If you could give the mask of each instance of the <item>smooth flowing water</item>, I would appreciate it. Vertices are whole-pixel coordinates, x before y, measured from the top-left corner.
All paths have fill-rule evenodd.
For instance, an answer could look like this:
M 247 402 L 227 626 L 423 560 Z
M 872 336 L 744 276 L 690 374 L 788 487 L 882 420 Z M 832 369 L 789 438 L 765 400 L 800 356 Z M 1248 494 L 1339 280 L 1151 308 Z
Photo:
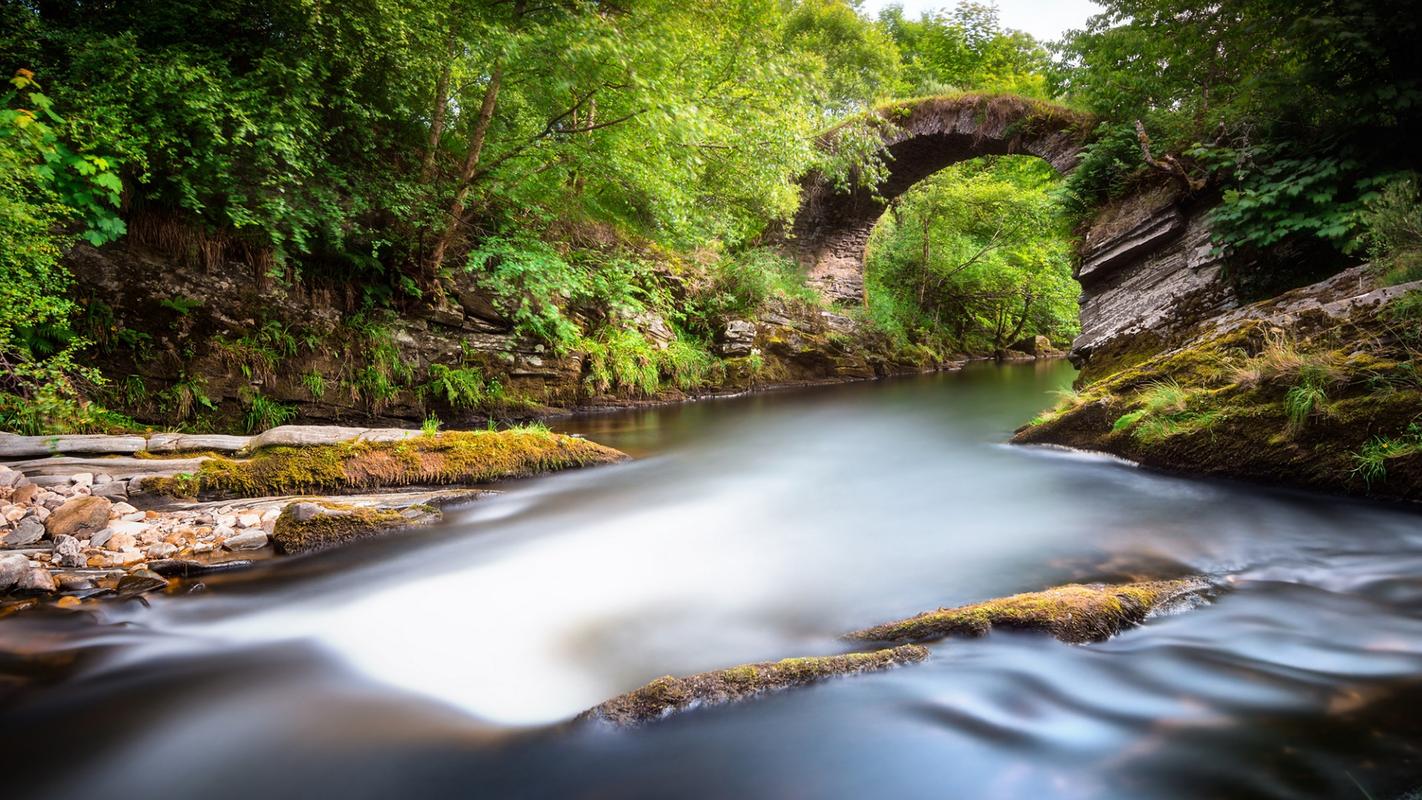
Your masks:
M 1071 368 L 1057 362 L 724 400 L 570 420 L 562 426 L 639 456 L 629 464 L 520 482 L 449 517 L 441 527 L 207 581 L 204 592 L 103 608 L 97 615 L 29 614 L 0 621 L 0 786 L 9 797 L 402 797 L 1017 798 L 1392 797 L 1422 781 L 1422 516 L 1413 511 L 1235 484 L 1155 475 L 1109 459 L 1003 445 L 1013 427 L 1053 401 L 1048 392 L 1071 382 Z M 1151 621 L 1102 645 L 1070 646 L 1040 635 L 1003 633 L 934 645 L 929 662 L 684 714 L 632 732 L 564 726 L 575 713 L 654 678 L 782 657 L 841 652 L 839 633 L 920 611 L 1059 584 L 1206 573 L 1228 588 L 1207 607 Z

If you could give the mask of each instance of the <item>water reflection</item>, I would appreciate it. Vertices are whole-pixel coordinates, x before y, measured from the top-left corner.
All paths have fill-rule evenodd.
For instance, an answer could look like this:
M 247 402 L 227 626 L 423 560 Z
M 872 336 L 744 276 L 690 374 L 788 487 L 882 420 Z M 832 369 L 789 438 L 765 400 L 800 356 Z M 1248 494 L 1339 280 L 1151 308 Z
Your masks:
M 1408 511 L 1233 484 L 1172 479 L 1100 458 L 1001 446 L 1012 426 L 1041 409 L 1072 376 L 1065 364 L 975 368 L 956 375 L 741 398 L 568 420 L 562 426 L 642 456 L 628 465 L 509 485 L 505 495 L 469 506 L 441 528 L 210 581 L 205 594 L 110 609 L 99 627 L 43 617 L 0 622 L 0 648 L 79 655 L 60 684 L 26 690 L 1 717 L 0 745 L 39 766 L 29 779 L 48 794 L 73 796 L 159 774 L 158 796 L 340 793 L 367 796 L 449 791 L 493 796 L 1046 797 L 1356 796 L 1355 778 L 1380 797 L 1422 781 L 1418 726 L 1403 709 L 1422 692 L 1422 518 Z M 1206 572 L 1233 586 L 1215 605 L 1161 620 L 1102 645 L 1075 648 L 1030 635 L 941 644 L 928 664 L 690 714 L 631 735 L 538 728 L 659 675 L 839 649 L 838 633 L 892 617 L 1071 580 L 1100 580 Z M 54 752 L 37 746 L 78 727 L 91 747 Z

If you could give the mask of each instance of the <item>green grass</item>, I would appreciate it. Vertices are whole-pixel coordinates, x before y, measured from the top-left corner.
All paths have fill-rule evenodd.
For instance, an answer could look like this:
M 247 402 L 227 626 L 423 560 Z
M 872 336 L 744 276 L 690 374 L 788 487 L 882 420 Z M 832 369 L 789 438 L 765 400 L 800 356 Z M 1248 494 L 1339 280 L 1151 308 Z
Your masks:
M 246 409 L 243 416 L 243 423 L 247 433 L 255 433 L 285 424 L 296 417 L 297 411 L 294 406 L 284 404 L 266 397 L 257 392 L 249 392 L 244 398 Z

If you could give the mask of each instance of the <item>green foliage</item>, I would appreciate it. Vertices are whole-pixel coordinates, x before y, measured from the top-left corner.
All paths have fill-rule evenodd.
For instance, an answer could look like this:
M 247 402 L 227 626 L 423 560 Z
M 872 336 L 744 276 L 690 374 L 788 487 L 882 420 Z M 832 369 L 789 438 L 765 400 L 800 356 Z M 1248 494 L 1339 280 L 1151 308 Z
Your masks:
M 471 367 L 452 368 L 442 364 L 432 364 L 429 369 L 429 380 L 421 388 L 422 393 L 429 397 L 439 399 L 456 409 L 477 408 L 492 404 L 499 404 L 505 399 L 503 388 L 497 380 L 486 380 L 481 370 Z
M 371 315 L 361 314 L 344 319 L 343 383 L 352 401 L 362 401 L 371 412 L 379 412 L 405 388 L 413 378 L 413 369 L 402 356 L 388 327 Z
M 1372 267 L 1383 285 L 1393 285 L 1422 279 L 1422 181 L 1415 172 L 1397 177 L 1386 185 L 1377 196 L 1366 203 L 1363 217 L 1369 254 L 1373 261 Z
M 1214 215 L 1217 244 L 1227 249 L 1266 249 L 1290 240 L 1322 239 L 1346 254 L 1356 250 L 1361 213 L 1390 173 L 1402 164 L 1422 130 L 1422 70 L 1418 70 L 1416 45 L 1422 24 L 1408 0 L 1326 0 L 1303 8 L 1283 0 L 1248 0 L 1183 6 L 1172 0 L 1103 0 L 1104 11 L 1068 39 L 1060 54 L 1062 89 L 1107 121 L 1101 147 L 1126 155 L 1127 131 L 1139 120 L 1150 132 L 1155 156 L 1175 152 L 1194 181 L 1208 178 L 1223 189 L 1223 202 Z M 1089 172 L 1074 180 L 1087 200 L 1129 173 L 1132 160 L 1093 154 L 1088 155 Z
M 421 424 L 421 434 L 428 437 L 435 436 L 439 433 L 442 423 L 440 419 L 433 414 L 428 414 Z
M 1125 194 L 1131 184 L 1131 178 L 1139 173 L 1145 167 L 1135 129 L 1129 124 L 1111 124 L 1103 122 L 1098 125 L 1077 166 L 1064 182 L 1063 191 L 1079 216 L 1102 202 Z
M 482 285 L 491 291 L 500 303 L 511 315 L 520 334 L 543 341 L 563 353 L 577 340 L 578 328 L 560 311 L 562 306 L 586 291 L 586 276 L 577 271 L 547 242 L 526 234 L 487 237 L 469 256 L 468 269 L 480 273 Z
M 310 371 L 302 375 L 302 384 L 307 390 L 313 399 L 318 400 L 322 399 L 326 392 L 326 382 L 324 377 L 320 372 Z
M 974 90 L 1011 93 L 1029 97 L 1047 97 L 1049 90 L 1047 79 L 1050 62 L 1049 52 L 1027 33 L 1002 28 L 995 5 L 960 0 L 953 9 L 925 13 L 917 20 L 907 19 L 901 6 L 890 6 L 880 13 L 880 24 L 885 27 L 903 55 L 903 80 L 898 90 L 901 96 L 939 94 L 956 90 Z
M 172 297 L 164 299 L 159 302 L 160 307 L 166 308 L 173 311 L 181 317 L 186 317 L 195 309 L 203 305 L 202 301 L 181 295 L 176 295 Z
M 1414 423 L 1409 426 L 1404 434 L 1397 437 L 1375 436 L 1353 455 L 1355 463 L 1354 474 L 1363 479 L 1368 486 L 1385 481 L 1387 476 L 1387 462 L 1392 459 L 1410 456 L 1422 455 L 1422 425 Z
M 653 343 L 637 330 L 608 327 L 595 337 L 585 339 L 579 347 L 587 353 L 587 375 L 585 380 L 594 391 L 601 393 L 616 389 L 625 393 L 648 397 L 655 396 L 661 389 L 660 355 Z
M 297 416 L 297 409 L 293 406 L 275 401 L 255 391 L 244 392 L 243 401 L 246 407 L 243 417 L 243 423 L 247 433 L 255 433 L 288 423 Z
M 1230 184 L 1211 216 L 1216 242 L 1229 249 L 1248 248 L 1263 250 L 1295 237 L 1315 237 L 1332 243 L 1344 253 L 1356 250 L 1364 204 L 1377 196 L 1372 190 L 1384 179 L 1376 177 L 1358 177 L 1363 162 L 1334 153 L 1300 152 L 1292 142 L 1279 147 L 1255 146 L 1245 149 L 1218 146 L 1193 148 L 1189 154 Z
M 173 384 L 159 393 L 159 402 L 165 413 L 173 422 L 181 423 L 195 418 L 204 410 L 211 412 L 216 410 L 216 406 L 206 393 L 206 380 L 200 376 L 191 376 L 186 373 L 181 373 L 178 380 Z
M 1328 400 L 1326 390 L 1327 375 L 1324 370 L 1315 366 L 1309 366 L 1300 371 L 1300 383 L 1289 389 L 1285 397 L 1284 406 L 1290 432 L 1296 432 L 1302 430 L 1313 415 L 1323 410 Z
M 82 397 L 82 387 L 101 382 L 97 371 L 80 366 L 75 357 L 87 343 L 68 327 L 76 307 L 65 295 L 70 279 L 59 258 L 72 241 L 71 232 L 96 245 L 122 234 L 124 228 L 115 213 L 121 187 L 113 161 L 71 144 L 66 121 L 55 112 L 53 102 L 39 91 L 31 73 L 21 69 L 10 82 L 16 88 L 0 101 L 0 407 L 0 427 L 17 430 L 53 432 L 71 428 L 88 429 L 106 424 L 103 410 L 91 407 Z
M 1060 343 L 1076 335 L 1076 286 L 1071 277 L 1072 251 L 1067 213 L 1052 190 L 1058 178 L 1041 160 L 1027 158 L 987 158 L 956 164 L 921 183 L 896 201 L 870 240 L 866 272 L 869 300 L 866 316 L 901 345 L 918 344 L 937 352 L 991 352 L 1003 349 L 1027 336 L 1044 335 Z

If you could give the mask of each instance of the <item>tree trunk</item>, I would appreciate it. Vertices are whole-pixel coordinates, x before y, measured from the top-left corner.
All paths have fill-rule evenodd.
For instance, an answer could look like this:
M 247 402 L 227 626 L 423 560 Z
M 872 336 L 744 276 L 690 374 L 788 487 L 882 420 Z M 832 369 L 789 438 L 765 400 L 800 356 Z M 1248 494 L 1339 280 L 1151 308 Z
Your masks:
M 429 137 L 421 171 L 421 183 L 428 183 L 433 176 L 436 157 L 441 140 L 447 113 L 449 82 L 451 78 L 454 53 L 456 42 L 452 27 L 445 46 L 446 62 L 436 82 Z
M 482 153 L 494 115 L 504 73 L 504 57 L 501 53 L 494 63 L 478 114 L 471 129 L 468 151 L 461 171 L 457 190 L 450 204 L 444 228 L 436 242 L 428 264 L 432 279 L 437 275 L 449 248 L 458 233 L 473 179 L 478 172 Z M 513 12 L 515 24 L 523 17 L 528 0 L 516 0 Z

